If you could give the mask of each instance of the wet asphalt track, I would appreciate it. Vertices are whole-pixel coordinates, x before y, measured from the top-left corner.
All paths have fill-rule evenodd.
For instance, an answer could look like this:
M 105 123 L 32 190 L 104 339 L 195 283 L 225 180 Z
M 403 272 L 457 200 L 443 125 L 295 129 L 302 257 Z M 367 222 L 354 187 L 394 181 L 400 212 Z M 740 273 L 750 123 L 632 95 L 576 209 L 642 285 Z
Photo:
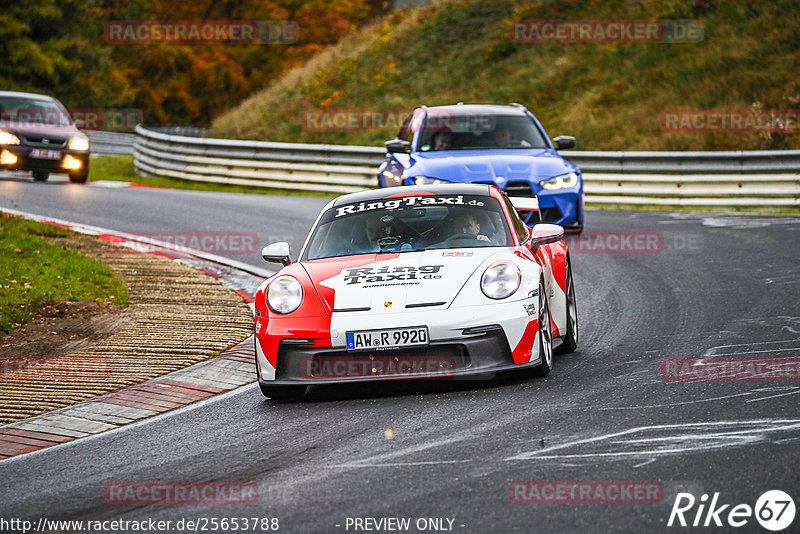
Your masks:
M 666 382 L 658 369 L 663 358 L 735 357 L 740 358 L 800 358 L 800 218 L 649 212 L 589 211 L 585 224 L 589 231 L 657 232 L 659 246 L 644 253 L 588 253 L 586 245 L 572 247 L 581 332 L 578 353 L 557 357 L 553 374 L 541 380 L 510 377 L 483 383 L 420 383 L 316 389 L 304 403 L 265 401 L 255 385 L 118 430 L 0 462 L 0 518 L 179 520 L 206 517 L 278 517 L 281 532 L 346 532 L 347 518 L 408 517 L 414 533 L 417 518 L 450 518 L 453 532 L 675 532 L 687 530 L 666 526 L 676 491 L 720 493 L 719 504 L 753 504 L 765 490 L 778 489 L 800 497 L 800 380 Z M 287 239 L 296 254 L 324 199 L 140 189 L 111 189 L 0 179 L 0 206 L 114 229 L 133 232 L 254 231 L 262 242 Z M 234 506 L 119 506 L 104 503 L 104 485 L 120 481 L 253 481 L 259 488 L 258 504 Z M 512 504 L 509 486 L 516 481 L 654 481 L 664 489 L 665 499 L 656 504 Z M 752 518 L 736 532 L 767 532 Z M 230 257 L 264 267 L 257 253 Z M 726 528 L 689 528 L 689 532 L 731 531 Z M 787 531 L 800 532 L 800 517 Z M 697 505 L 685 517 L 693 521 Z

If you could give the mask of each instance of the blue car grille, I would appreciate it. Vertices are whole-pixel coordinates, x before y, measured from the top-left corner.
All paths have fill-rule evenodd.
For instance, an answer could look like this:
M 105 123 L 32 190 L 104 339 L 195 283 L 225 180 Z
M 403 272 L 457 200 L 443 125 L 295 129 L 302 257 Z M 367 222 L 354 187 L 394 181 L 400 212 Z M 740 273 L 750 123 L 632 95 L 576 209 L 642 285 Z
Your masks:
M 507 184 L 505 188 L 506 193 L 510 197 L 533 197 L 534 193 L 530 183 L 521 181 L 512 181 Z

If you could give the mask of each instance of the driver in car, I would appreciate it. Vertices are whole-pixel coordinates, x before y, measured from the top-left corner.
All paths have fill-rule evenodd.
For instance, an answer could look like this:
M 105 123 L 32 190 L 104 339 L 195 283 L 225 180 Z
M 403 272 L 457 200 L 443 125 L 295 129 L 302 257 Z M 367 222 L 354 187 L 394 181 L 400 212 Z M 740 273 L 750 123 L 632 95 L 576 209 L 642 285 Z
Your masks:
M 454 217 L 454 236 L 461 235 L 466 235 L 473 236 L 476 240 L 487 241 L 491 241 L 487 236 L 480 234 L 480 225 L 475 214 L 471 212 L 461 212 Z
M 502 126 L 498 126 L 493 133 L 494 141 L 498 147 L 509 147 L 514 148 L 521 147 L 526 148 L 532 146 L 529 142 L 523 139 L 514 139 L 512 132 L 508 127 Z
M 391 216 L 385 215 L 371 215 L 367 217 L 364 227 L 363 232 L 357 232 L 356 237 L 352 240 L 353 254 L 361 253 L 378 252 L 382 249 L 377 241 L 391 235 L 391 227 L 389 221 L 384 221 L 387 217 L 391 218 Z

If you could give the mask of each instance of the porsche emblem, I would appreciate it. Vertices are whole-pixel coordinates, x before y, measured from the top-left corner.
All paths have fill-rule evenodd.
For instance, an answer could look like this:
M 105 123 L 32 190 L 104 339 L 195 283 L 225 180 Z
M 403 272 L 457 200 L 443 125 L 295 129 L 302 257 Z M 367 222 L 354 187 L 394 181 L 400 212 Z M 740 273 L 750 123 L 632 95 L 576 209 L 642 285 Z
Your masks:
M 390 308 L 392 306 L 392 302 L 388 301 L 387 301 L 383 303 L 386 308 Z

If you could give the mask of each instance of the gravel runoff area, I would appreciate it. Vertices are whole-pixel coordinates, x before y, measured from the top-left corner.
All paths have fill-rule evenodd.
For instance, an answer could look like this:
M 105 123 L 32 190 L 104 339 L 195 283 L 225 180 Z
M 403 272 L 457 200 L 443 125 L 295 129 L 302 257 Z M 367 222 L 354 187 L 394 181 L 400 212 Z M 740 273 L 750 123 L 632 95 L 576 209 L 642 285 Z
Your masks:
M 113 311 L 100 322 L 107 329 L 101 339 L 80 343 L 65 343 L 56 350 L 49 344 L 44 354 L 32 348 L 6 347 L 5 353 L 0 350 L 0 361 L 4 368 L 0 378 L 0 424 L 16 422 L 131 386 L 201 362 L 243 341 L 252 334 L 252 312 L 241 296 L 212 276 L 157 252 L 148 254 L 118 245 L 111 240 L 71 233 L 69 237 L 48 239 L 106 263 L 129 289 L 130 305 L 115 318 Z

